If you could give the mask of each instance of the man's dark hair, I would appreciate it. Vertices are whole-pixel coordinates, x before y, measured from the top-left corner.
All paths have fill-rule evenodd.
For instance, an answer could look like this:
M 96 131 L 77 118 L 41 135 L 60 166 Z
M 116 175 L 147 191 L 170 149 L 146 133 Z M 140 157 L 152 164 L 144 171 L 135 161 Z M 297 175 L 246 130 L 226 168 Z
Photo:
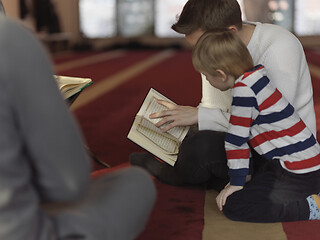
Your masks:
M 242 25 L 241 11 L 237 0 L 189 0 L 185 5 L 176 23 L 171 26 L 173 30 L 179 33 L 188 35 L 198 30 L 206 31 L 211 30 L 218 28 L 226 28 L 233 25 L 240 29 L 241 29 Z

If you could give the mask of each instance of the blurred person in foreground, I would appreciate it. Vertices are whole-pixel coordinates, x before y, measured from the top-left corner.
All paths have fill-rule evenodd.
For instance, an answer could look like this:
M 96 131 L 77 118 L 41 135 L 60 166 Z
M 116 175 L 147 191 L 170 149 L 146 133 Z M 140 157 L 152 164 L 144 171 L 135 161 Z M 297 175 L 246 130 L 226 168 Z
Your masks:
M 136 167 L 115 171 L 94 179 L 90 179 L 90 162 L 86 152 L 80 132 L 63 99 L 55 81 L 51 64 L 43 48 L 31 32 L 12 20 L 1 14 L 0 19 L 0 69 L 0 129 L 0 239 L 21 240 L 89 239 L 94 240 L 108 239 L 113 240 L 122 240 L 135 239 L 145 226 L 155 201 L 155 190 L 152 179 L 146 171 Z

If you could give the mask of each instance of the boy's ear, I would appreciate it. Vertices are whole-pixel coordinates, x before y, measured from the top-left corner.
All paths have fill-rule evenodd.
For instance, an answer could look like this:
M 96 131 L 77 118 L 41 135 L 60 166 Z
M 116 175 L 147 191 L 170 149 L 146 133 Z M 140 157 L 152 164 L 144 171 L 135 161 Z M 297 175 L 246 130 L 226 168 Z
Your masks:
M 222 70 L 221 69 L 217 69 L 216 71 L 219 75 L 222 81 L 225 82 L 226 81 L 228 77 L 226 73 Z
M 228 27 L 228 30 L 230 30 L 234 33 L 237 34 L 238 32 L 238 30 L 236 26 L 232 25 Z

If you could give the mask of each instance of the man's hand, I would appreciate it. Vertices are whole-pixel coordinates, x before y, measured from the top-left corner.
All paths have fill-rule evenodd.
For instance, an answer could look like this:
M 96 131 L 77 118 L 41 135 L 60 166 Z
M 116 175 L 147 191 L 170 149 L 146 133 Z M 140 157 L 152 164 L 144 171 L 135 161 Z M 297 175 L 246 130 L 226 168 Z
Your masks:
M 198 110 L 196 107 L 186 106 L 182 106 L 163 100 L 157 100 L 159 104 L 160 104 L 168 108 L 168 110 L 166 110 L 159 112 L 153 113 L 148 116 L 152 119 L 158 118 L 162 118 L 156 125 L 157 127 L 161 127 L 162 125 L 166 125 L 161 129 L 164 133 L 165 132 L 176 126 L 187 126 L 192 125 L 198 123 Z
M 219 194 L 216 199 L 217 205 L 220 211 L 222 211 L 223 207 L 225 205 L 227 197 L 229 196 L 235 192 L 240 190 L 243 189 L 243 186 L 234 186 L 229 184 L 231 183 L 228 183 L 225 187 Z

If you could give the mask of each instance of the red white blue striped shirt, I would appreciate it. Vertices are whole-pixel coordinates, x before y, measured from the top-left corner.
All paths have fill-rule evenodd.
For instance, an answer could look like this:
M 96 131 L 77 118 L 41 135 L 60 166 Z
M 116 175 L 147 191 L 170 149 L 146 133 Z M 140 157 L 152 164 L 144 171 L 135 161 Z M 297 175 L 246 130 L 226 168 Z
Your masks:
M 231 113 L 225 145 L 228 161 L 230 184 L 240 186 L 245 185 L 245 178 L 249 171 L 249 165 L 250 151 L 249 144 L 261 155 L 268 159 L 278 159 L 282 167 L 287 170 L 294 173 L 301 174 L 311 172 L 320 169 L 320 147 L 312 133 L 306 126 L 295 111 L 293 107 L 282 95 L 278 90 L 271 85 L 263 65 L 259 65 L 247 72 L 237 79 L 232 90 L 232 95 L 233 99 L 231 109 Z

